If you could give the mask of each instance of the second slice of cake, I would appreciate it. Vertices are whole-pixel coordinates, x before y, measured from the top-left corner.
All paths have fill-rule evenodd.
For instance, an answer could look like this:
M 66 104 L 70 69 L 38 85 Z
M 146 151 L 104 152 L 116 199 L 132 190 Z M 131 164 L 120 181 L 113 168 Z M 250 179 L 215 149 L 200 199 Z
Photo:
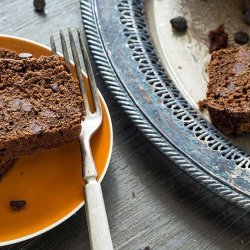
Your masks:
M 235 48 L 223 49 L 212 53 L 212 57 L 207 70 L 209 77 L 208 89 L 207 92 L 206 105 L 208 109 L 212 123 L 221 131 L 226 134 L 250 132 L 250 47 L 239 47 Z
M 78 139 L 81 129 L 81 121 L 84 116 L 84 107 L 78 81 L 74 80 L 69 73 L 63 60 L 57 56 L 43 56 L 37 59 L 34 58 L 21 60 L 5 59 L 0 59 L 0 158 L 0 163 L 26 155 L 36 153 L 45 149 L 53 148 Z

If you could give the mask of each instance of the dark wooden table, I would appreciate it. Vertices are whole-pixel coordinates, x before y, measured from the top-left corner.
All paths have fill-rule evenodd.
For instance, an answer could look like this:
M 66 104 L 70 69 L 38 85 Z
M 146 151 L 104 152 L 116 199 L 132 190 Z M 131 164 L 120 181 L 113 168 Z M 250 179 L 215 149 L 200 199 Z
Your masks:
M 148 246 L 152 249 L 250 249 L 250 215 L 243 210 L 223 200 L 199 185 L 184 174 L 170 161 L 161 155 L 144 137 L 129 120 L 116 103 L 102 81 L 99 81 L 99 87 L 107 102 L 111 114 L 114 131 L 114 144 L 112 157 L 109 169 L 102 184 L 113 241 L 115 249 L 143 249 Z M 59 42 L 58 28 L 65 28 L 69 25 L 73 27 L 77 26 L 82 27 L 79 0 L 47 0 L 46 16 L 33 11 L 32 0 L 1 0 L 0 15 L 0 33 L 25 37 L 49 46 L 49 35 L 54 34 Z M 3 249 L 89 249 L 88 235 L 84 210 L 82 208 L 78 213 L 56 228 L 36 238 L 8 247 Z

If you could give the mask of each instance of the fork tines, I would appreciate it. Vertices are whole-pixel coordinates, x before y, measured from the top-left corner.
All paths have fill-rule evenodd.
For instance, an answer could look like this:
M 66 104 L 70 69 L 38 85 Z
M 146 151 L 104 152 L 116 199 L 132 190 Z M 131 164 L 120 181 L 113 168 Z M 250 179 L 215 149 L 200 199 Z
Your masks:
M 93 71 L 91 65 L 86 45 L 87 44 L 85 34 L 84 36 L 78 27 L 77 29 L 77 33 L 83 59 L 87 73 L 89 81 L 92 97 L 96 113 L 100 116 L 102 116 L 102 112 L 99 95 L 97 90 L 96 83 Z M 83 80 L 82 75 L 82 71 L 80 62 L 72 30 L 69 26 L 68 28 L 68 32 L 73 59 L 75 66 L 76 73 L 85 105 L 85 110 L 86 116 L 91 114 L 87 95 L 85 86 Z M 69 54 L 65 37 L 62 29 L 59 29 L 62 50 L 65 61 L 69 69 L 71 69 Z M 50 38 L 52 53 L 56 55 L 57 51 L 53 35 Z

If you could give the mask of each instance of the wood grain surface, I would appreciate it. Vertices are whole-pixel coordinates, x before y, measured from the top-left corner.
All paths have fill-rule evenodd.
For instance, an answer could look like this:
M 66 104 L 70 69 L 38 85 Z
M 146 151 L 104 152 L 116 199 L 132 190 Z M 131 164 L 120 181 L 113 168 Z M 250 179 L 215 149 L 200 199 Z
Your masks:
M 99 87 L 108 104 L 112 119 L 114 131 L 114 147 L 110 167 L 102 184 L 113 241 L 115 249 L 137 250 L 144 249 L 148 246 L 153 249 L 250 249 L 250 215 L 243 210 L 225 201 L 202 187 L 184 174 L 170 161 L 161 155 L 146 139 L 129 120 L 114 100 L 101 79 L 99 79 Z M 69 25 L 73 27 L 78 26 L 82 28 L 79 0 L 47 0 L 46 15 L 39 14 L 33 10 L 33 0 L 0 0 L 0 33 L 25 37 L 49 46 L 49 37 L 52 33 L 59 42 L 58 28 L 66 29 Z M 82 208 L 78 213 L 56 228 L 36 238 L 1 249 L 89 249 L 85 212 Z

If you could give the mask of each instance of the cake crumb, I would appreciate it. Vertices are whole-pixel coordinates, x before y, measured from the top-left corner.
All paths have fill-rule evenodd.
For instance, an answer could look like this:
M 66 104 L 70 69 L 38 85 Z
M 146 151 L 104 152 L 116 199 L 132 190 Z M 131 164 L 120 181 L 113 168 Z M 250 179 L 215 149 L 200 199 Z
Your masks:
M 18 211 L 24 208 L 26 204 L 26 201 L 24 200 L 11 200 L 13 201 L 9 201 L 11 202 L 9 203 L 12 209 L 12 210 L 17 211 Z
M 197 104 L 198 104 L 199 108 L 199 109 L 202 113 L 206 107 L 206 101 L 204 100 L 199 100 Z
M 224 29 L 224 25 L 222 24 L 215 29 L 210 31 L 208 37 L 209 35 L 210 44 L 209 48 L 209 52 L 212 53 L 214 51 L 215 51 L 219 50 L 223 48 L 227 48 L 228 42 L 228 35 L 225 31 Z
M 139 250 L 151 250 L 153 249 L 149 246 L 147 246 L 145 247 Z
M 35 0 L 33 1 L 34 9 L 39 12 L 44 12 L 44 11 L 46 4 L 45 0 Z

